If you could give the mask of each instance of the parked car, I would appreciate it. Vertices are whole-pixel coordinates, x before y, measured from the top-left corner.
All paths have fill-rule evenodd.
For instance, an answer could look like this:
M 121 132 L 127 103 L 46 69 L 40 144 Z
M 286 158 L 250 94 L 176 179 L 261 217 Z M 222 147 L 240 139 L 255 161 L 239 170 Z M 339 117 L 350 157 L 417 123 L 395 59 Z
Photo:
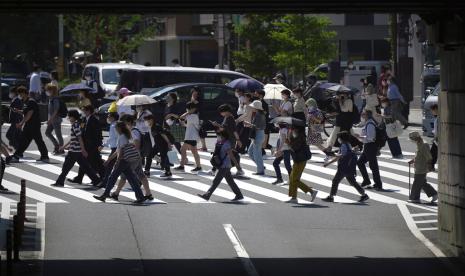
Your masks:
M 421 99 L 423 104 L 428 96 L 433 92 L 440 79 L 440 69 L 437 67 L 425 67 L 421 77 L 421 83 L 422 87 L 421 87 L 423 94 Z
M 18 61 L 0 61 L 0 83 L 2 83 L 2 100 L 9 100 L 8 93 L 9 95 L 9 90 L 6 90 L 5 85 L 7 85 L 11 88 L 18 86 L 23 85 L 27 87 L 28 86 L 28 82 L 26 78 L 27 74 L 27 68 L 25 64 Z
M 200 113 L 200 120 L 204 121 L 204 126 L 209 130 L 214 129 L 208 122 L 209 120 L 221 122 L 222 119 L 216 108 L 222 104 L 229 104 L 236 110 L 238 106 L 237 98 L 235 96 L 235 91 L 231 88 L 223 84 L 207 83 L 182 83 L 180 84 L 168 85 L 142 93 L 158 101 L 151 106 L 151 110 L 160 124 L 163 120 L 163 115 L 166 104 L 165 98 L 168 94 L 173 92 L 177 94 L 179 104 L 184 105 L 190 100 L 190 92 L 193 87 L 198 87 L 200 90 L 200 97 L 202 105 L 202 109 Z M 108 109 L 111 103 L 107 103 L 98 108 L 98 116 L 100 121 L 105 128 L 108 128 L 106 121 Z
M 433 137 L 433 135 L 432 131 L 434 127 L 434 118 L 432 114 L 430 109 L 432 105 L 437 104 L 438 104 L 438 97 L 441 90 L 441 88 L 440 81 L 436 86 L 433 91 L 426 99 L 423 106 L 423 118 L 422 123 L 423 127 L 423 133 L 424 135 L 429 137 Z
M 210 83 L 225 84 L 237 78 L 251 78 L 251 77 L 241 73 L 227 70 L 223 70 L 206 68 L 182 67 L 170 67 L 152 66 L 149 67 L 125 69 L 121 76 L 120 87 L 125 87 L 134 92 L 141 93 L 153 91 L 154 88 L 181 83 Z
M 114 92 L 117 86 L 120 81 L 120 75 L 118 71 L 131 68 L 134 69 L 139 68 L 143 68 L 144 66 L 136 64 L 124 63 L 92 63 L 86 65 L 83 71 L 82 78 L 82 82 L 85 82 L 85 75 L 89 73 L 96 84 L 95 89 L 100 92 L 108 96 L 109 95 Z

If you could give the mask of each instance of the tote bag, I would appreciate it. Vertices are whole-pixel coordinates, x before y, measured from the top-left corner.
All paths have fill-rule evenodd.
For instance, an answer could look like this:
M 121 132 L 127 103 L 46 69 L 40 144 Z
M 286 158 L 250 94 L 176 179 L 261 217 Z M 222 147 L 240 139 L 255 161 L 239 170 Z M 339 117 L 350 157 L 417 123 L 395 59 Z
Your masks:
M 386 124 L 386 132 L 388 137 L 391 138 L 395 138 L 401 135 L 403 131 L 402 125 L 401 125 L 400 121 L 397 120 L 394 122 Z

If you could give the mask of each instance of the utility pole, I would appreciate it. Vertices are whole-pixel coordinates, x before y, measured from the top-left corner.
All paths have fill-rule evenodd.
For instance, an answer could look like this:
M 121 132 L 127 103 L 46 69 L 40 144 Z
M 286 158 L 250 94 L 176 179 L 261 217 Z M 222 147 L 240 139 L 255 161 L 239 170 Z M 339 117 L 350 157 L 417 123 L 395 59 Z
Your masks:
M 219 69 L 223 69 L 224 67 L 224 48 L 225 44 L 224 29 L 224 16 L 223 14 L 219 14 L 218 17 L 217 25 L 218 39 L 218 63 Z
M 58 16 L 58 62 L 56 70 L 57 70 L 58 75 L 59 79 L 63 79 L 64 75 L 64 30 L 63 26 L 64 24 L 63 19 L 63 15 L 61 14 L 59 15 Z

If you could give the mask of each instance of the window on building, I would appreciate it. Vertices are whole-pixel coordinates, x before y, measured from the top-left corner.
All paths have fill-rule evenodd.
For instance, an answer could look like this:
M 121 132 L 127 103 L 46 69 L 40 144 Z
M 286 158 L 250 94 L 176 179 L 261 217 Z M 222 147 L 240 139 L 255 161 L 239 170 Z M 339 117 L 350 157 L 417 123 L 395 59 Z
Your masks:
M 347 42 L 348 60 L 371 60 L 372 58 L 372 49 L 371 40 L 348 40 Z
M 349 26 L 350 25 L 374 25 L 374 14 L 346 14 L 345 17 L 345 25 Z
M 377 60 L 390 60 L 390 54 L 391 56 L 390 49 L 390 45 L 388 41 L 386 40 L 374 40 L 374 59 Z

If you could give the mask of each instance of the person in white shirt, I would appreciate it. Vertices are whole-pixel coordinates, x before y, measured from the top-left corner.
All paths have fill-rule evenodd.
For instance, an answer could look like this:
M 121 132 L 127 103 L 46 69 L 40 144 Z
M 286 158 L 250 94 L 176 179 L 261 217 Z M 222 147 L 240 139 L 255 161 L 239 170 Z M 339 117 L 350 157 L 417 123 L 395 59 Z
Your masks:
M 136 106 L 136 128 L 141 132 L 142 136 L 141 140 L 142 144 L 141 150 L 142 160 L 144 166 L 144 173 L 146 176 L 150 176 L 150 169 L 152 162 L 152 150 L 153 146 L 150 135 L 150 129 L 145 123 L 145 117 L 152 114 L 147 105 L 141 106 Z
M 37 101 L 39 101 L 41 97 L 42 88 L 42 84 L 40 76 L 40 66 L 36 65 L 34 65 L 32 75 L 31 73 L 29 85 L 29 90 L 30 96 L 36 100 Z
M 198 172 L 202 170 L 200 162 L 200 157 L 198 153 L 197 146 L 197 141 L 201 137 L 199 136 L 200 122 L 198 114 L 197 105 L 193 103 L 189 102 L 186 107 L 187 112 L 180 116 L 180 119 L 184 126 L 186 127 L 185 138 L 184 142 L 181 148 L 181 159 L 180 166 L 176 167 L 175 170 L 184 170 L 184 167 L 187 163 L 187 150 L 190 150 L 194 156 L 196 167 L 190 172 Z
M 237 89 L 236 88 L 235 95 L 238 99 L 238 106 L 237 115 L 239 116 L 243 114 L 244 114 L 245 110 L 244 97 L 245 92 L 241 90 Z

